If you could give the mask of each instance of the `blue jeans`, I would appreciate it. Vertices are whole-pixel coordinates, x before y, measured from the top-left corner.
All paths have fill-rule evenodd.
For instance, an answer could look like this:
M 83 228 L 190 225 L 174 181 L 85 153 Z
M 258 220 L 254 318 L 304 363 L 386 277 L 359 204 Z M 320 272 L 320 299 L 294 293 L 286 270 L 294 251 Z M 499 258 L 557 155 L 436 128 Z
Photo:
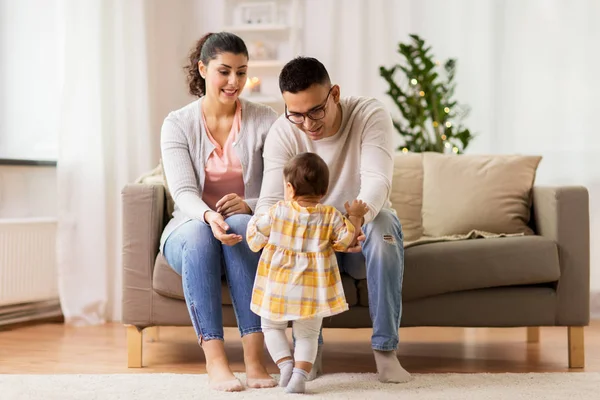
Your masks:
M 355 279 L 367 279 L 369 309 L 373 327 L 371 342 L 373 350 L 389 351 L 394 350 L 398 347 L 399 337 L 398 333 L 402 311 L 402 289 L 404 266 L 403 234 L 400 222 L 396 215 L 387 209 L 382 209 L 374 220 L 362 227 L 366 238 L 362 245 L 362 253 L 338 253 L 337 257 L 340 271 L 346 273 Z
M 165 243 L 163 252 L 167 261 L 176 272 L 182 276 L 184 296 L 197 337 L 202 340 L 224 339 L 222 309 L 221 280 L 224 272 L 230 290 L 232 302 L 241 336 L 262 331 L 260 317 L 250 310 L 251 297 L 260 254 L 252 252 L 249 248 L 246 239 L 246 229 L 251 215 L 238 214 L 225 219 L 230 228 L 228 232 L 241 235 L 244 240 L 233 246 L 224 245 L 214 237 L 210 226 L 199 220 L 191 220 L 178 227 L 169 237 Z

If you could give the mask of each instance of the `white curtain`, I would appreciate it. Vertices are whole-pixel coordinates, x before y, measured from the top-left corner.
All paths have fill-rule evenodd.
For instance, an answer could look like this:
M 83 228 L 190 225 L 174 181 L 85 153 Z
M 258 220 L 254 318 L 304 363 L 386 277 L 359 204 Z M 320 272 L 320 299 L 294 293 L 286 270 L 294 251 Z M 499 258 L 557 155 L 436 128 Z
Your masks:
M 108 0 L 67 1 L 61 3 L 64 26 L 62 113 L 59 134 L 58 181 L 58 258 L 60 299 L 67 323 L 77 325 L 101 323 L 120 313 L 120 259 L 120 190 L 128 182 L 155 164 L 152 134 L 150 130 L 150 115 L 148 97 L 148 64 L 144 4 L 143 0 L 130 1 Z
M 63 31 L 62 64 L 61 124 L 59 128 L 58 183 L 58 259 L 60 300 L 67 323 L 75 325 L 88 325 L 121 320 L 121 188 L 158 165 L 160 154 L 160 127 L 168 112 L 180 108 L 193 99 L 187 93 L 183 67 L 190 49 L 205 31 L 220 29 L 220 24 L 214 13 L 220 9 L 210 0 L 180 0 L 173 2 L 158 0 L 59 0 Z
M 500 0 L 376 0 L 372 1 L 354 0 L 306 0 L 306 27 L 304 53 L 319 58 L 328 68 L 333 80 L 341 85 L 343 94 L 375 96 L 385 102 L 393 113 L 395 107 L 385 94 L 387 88 L 378 71 L 380 65 L 392 65 L 401 59 L 396 52 L 398 42 L 408 40 L 408 33 L 417 33 L 433 46 L 433 53 L 441 60 L 451 57 L 458 60 L 456 99 L 472 107 L 467 126 L 479 135 L 468 149 L 467 153 L 518 153 L 539 154 L 544 156 L 537 175 L 537 184 L 574 184 L 587 186 L 590 193 L 590 205 L 592 244 L 600 240 L 600 138 L 597 128 L 600 86 L 598 77 L 600 32 L 600 2 L 593 0 L 532 0 L 522 1 Z M 591 290 L 600 293 L 600 248 L 591 246 Z

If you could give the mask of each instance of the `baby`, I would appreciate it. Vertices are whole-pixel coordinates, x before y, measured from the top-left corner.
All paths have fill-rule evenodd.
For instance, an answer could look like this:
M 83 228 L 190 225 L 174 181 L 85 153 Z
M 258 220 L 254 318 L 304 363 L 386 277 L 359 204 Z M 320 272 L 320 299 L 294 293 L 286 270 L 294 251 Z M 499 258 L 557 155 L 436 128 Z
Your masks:
M 314 153 L 301 153 L 290 160 L 284 168 L 285 199 L 272 206 L 266 214 L 253 216 L 248 225 L 247 238 L 250 247 L 255 253 L 264 248 L 260 260 L 253 290 L 251 310 L 260 316 L 267 349 L 281 371 L 279 384 L 289 393 L 304 393 L 306 380 L 315 360 L 318 346 L 318 340 L 323 318 L 344 312 L 348 307 L 343 290 L 335 252 L 347 250 L 349 246 L 356 242 L 367 207 L 364 202 L 357 200 L 345 205 L 347 219 L 335 207 L 319 204 L 328 191 L 329 171 L 324 160 Z M 285 333 L 288 321 L 292 321 L 296 344 L 293 360 Z

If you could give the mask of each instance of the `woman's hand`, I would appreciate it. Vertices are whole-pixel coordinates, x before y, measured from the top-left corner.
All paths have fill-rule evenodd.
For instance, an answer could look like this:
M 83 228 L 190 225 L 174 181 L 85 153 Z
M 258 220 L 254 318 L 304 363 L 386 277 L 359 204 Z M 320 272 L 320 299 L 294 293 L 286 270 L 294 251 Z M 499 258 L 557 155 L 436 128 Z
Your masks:
M 242 241 L 242 236 L 235 234 L 228 234 L 226 233 L 229 227 L 226 223 L 223 216 L 219 212 L 209 211 L 205 213 L 205 220 L 210 226 L 213 233 L 214 237 L 222 243 L 226 245 L 232 246 Z
M 362 241 L 363 243 L 366 237 L 361 228 L 358 233 L 358 235 L 353 241 L 346 251 L 346 252 L 351 253 L 357 253 L 362 251 Z
M 245 201 L 238 195 L 234 193 L 231 193 L 226 195 L 222 198 L 216 203 L 217 212 L 221 214 L 225 218 L 235 214 L 251 214 L 252 211 Z

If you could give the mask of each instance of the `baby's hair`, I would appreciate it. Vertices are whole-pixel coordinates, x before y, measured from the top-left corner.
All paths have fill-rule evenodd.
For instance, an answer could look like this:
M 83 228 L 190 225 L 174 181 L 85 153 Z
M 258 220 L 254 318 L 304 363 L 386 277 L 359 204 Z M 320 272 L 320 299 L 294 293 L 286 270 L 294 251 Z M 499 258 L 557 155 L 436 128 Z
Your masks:
M 285 166 L 283 171 L 285 181 L 290 183 L 294 189 L 296 196 L 323 196 L 327 193 L 329 181 L 329 172 L 327 164 L 321 157 L 314 153 L 305 152 L 297 155 L 288 161 Z

